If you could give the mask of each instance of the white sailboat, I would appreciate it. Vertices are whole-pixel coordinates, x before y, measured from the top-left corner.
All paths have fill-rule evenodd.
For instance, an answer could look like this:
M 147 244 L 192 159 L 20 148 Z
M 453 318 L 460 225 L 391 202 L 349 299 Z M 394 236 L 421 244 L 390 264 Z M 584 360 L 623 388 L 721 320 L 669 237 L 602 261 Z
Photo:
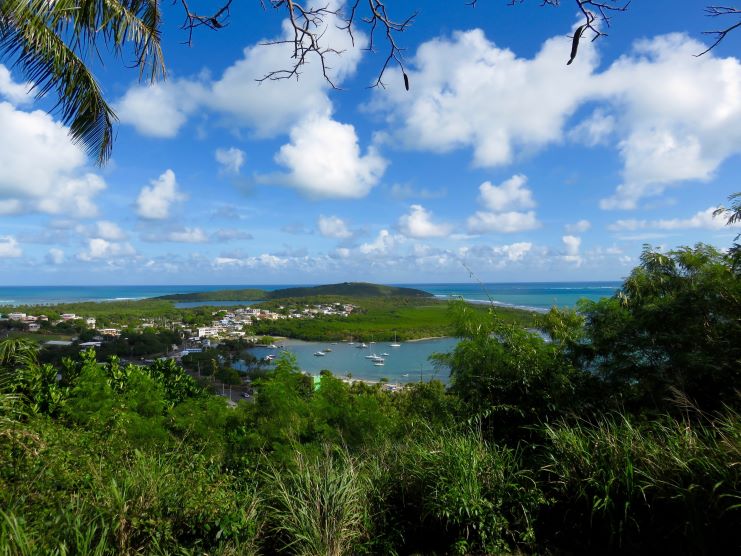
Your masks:
M 401 347 L 401 344 L 397 343 L 397 336 L 395 332 L 394 342 L 390 344 L 389 343 L 390 347 Z

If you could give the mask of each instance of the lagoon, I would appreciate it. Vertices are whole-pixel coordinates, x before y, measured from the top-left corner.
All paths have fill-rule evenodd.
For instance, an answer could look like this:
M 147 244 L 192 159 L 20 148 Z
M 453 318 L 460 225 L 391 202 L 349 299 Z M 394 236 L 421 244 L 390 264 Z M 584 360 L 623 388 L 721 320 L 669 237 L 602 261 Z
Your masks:
M 360 349 L 357 344 L 346 342 L 310 342 L 288 339 L 277 342 L 278 348 L 257 347 L 249 350 L 255 357 L 262 358 L 268 355 L 280 356 L 283 350 L 295 355 L 300 369 L 311 374 L 316 374 L 325 369 L 340 377 L 344 377 L 350 372 L 354 378 L 375 381 L 386 378 L 393 383 L 405 383 L 436 378 L 447 384 L 449 379 L 448 369 L 435 369 L 428 357 L 434 353 L 446 353 L 452 351 L 458 342 L 457 338 L 437 338 L 435 339 L 401 342 L 401 346 L 397 348 L 390 347 L 390 342 L 381 342 L 370 344 L 368 348 Z M 373 361 L 364 357 L 372 353 L 380 354 L 387 353 L 384 366 L 374 366 Z M 315 356 L 314 353 L 327 348 L 333 350 L 324 356 Z

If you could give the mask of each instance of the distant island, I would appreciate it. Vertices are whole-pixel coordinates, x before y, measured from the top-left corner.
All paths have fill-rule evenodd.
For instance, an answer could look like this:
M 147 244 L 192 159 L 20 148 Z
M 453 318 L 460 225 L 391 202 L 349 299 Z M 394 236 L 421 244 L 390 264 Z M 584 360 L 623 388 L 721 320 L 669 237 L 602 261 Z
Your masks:
M 430 298 L 435 296 L 427 292 L 418 289 L 383 285 L 361 282 L 344 282 L 344 283 L 303 287 L 287 288 L 270 291 L 252 288 L 233 290 L 221 290 L 167 295 L 154 298 L 155 299 L 182 302 L 227 301 L 264 301 L 280 299 L 325 296 L 337 296 L 357 298 L 379 298 L 399 297 L 412 298 Z

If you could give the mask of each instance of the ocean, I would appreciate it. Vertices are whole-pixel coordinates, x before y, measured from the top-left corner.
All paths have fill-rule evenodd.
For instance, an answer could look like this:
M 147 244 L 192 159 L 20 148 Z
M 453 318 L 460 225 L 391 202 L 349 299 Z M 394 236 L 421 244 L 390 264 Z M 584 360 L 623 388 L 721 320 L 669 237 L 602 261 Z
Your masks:
M 472 302 L 485 303 L 492 302 L 499 305 L 518 307 L 543 311 L 554 305 L 561 307 L 574 307 L 580 298 L 595 300 L 611 296 L 620 286 L 620 282 L 610 282 L 531 282 L 509 283 L 484 283 L 392 284 L 424 290 L 441 299 L 461 298 Z M 246 285 L 147 285 L 125 286 L 110 285 L 100 286 L 0 286 L 0 306 L 41 305 L 95 301 L 135 300 L 172 294 L 244 288 L 248 287 L 269 290 L 301 286 L 296 284 Z

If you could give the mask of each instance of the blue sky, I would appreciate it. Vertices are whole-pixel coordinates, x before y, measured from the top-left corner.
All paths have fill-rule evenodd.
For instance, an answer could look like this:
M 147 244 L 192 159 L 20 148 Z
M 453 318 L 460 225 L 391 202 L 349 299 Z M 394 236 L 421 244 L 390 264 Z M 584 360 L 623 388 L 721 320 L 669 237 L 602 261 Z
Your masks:
M 368 29 L 358 28 L 354 49 L 345 34 L 331 24 L 322 39 L 344 53 L 331 61 L 332 75 L 342 90 L 331 90 L 315 62 L 305 67 L 299 80 L 257 83 L 257 78 L 291 64 L 284 46 L 260 46 L 260 41 L 282 37 L 282 16 L 251 1 L 235 5 L 229 25 L 218 32 L 198 29 L 191 47 L 185 46 L 179 8 L 166 3 L 163 39 L 169 78 L 151 87 L 138 83 L 137 73 L 111 58 L 95 71 L 120 120 L 111 162 L 98 169 L 69 140 L 62 125 L 46 112 L 53 99 L 34 102 L 22 75 L 0 64 L 0 282 L 8 285 L 81 284 L 316 283 L 355 280 L 395 283 L 469 281 L 468 267 L 483 281 L 613 280 L 626 276 L 646 242 L 664 248 L 704 241 L 725 249 L 739 230 L 724 228 L 711 212 L 741 185 L 741 33 L 729 36 L 718 48 L 698 59 L 708 40 L 701 32 L 722 24 L 702 16 L 703 2 L 635 1 L 627 14 L 616 14 L 608 36 L 582 45 L 574 64 L 567 66 L 571 30 L 580 23 L 573 3 L 563 2 L 560 8 L 541 8 L 536 1 L 513 7 L 502 1 L 479 2 L 475 10 L 460 2 L 425 0 L 412 28 L 398 36 L 412 88 L 408 93 L 396 67 L 385 73 L 386 88 L 369 88 L 383 63 L 383 54 L 364 51 Z M 398 19 L 408 14 L 412 1 L 390 5 Z

